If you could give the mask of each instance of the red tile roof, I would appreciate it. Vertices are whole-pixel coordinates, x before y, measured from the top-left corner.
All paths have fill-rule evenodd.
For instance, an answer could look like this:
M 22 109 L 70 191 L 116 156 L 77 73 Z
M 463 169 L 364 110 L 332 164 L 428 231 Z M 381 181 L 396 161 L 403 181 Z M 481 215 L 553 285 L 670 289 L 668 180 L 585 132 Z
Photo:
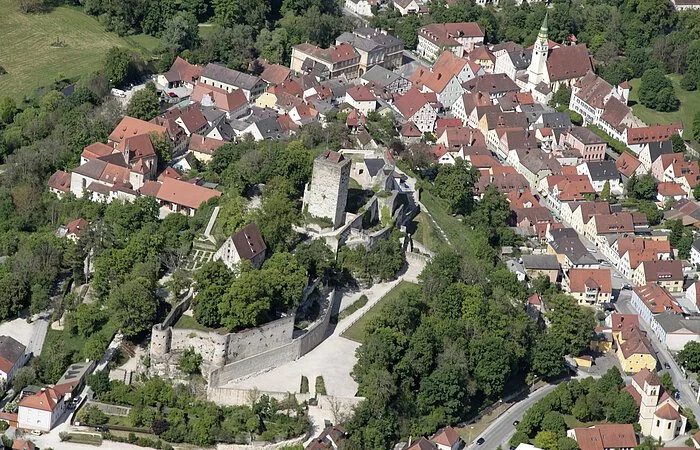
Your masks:
M 404 137 L 420 137 L 423 135 L 420 131 L 412 121 L 406 121 L 401 127 L 399 131 L 400 135 Z
M 658 314 L 667 311 L 678 313 L 683 313 L 682 309 L 675 299 L 670 294 L 666 289 L 654 283 L 641 286 L 634 287 L 633 291 L 653 314 Z
M 432 24 L 424 26 L 418 30 L 418 34 L 433 43 L 439 46 L 455 46 L 460 45 L 455 38 L 460 37 L 466 38 L 468 37 L 483 38 L 486 34 L 481 26 L 475 22 L 463 22 L 461 23 L 454 23 Z
M 198 83 L 195 87 L 191 95 L 192 101 L 202 103 L 202 100 L 207 96 L 211 99 L 216 107 L 230 113 L 248 102 L 242 89 L 237 89 L 229 92 L 224 89 L 217 88 L 213 86 L 202 83 Z
M 587 289 L 598 289 L 600 292 L 605 293 L 612 294 L 612 281 L 610 269 L 587 269 L 573 268 L 569 270 L 569 285 L 572 292 L 577 293 L 585 293 Z
M 677 420 L 681 418 L 681 416 L 677 410 L 672 407 L 672 406 L 668 403 L 656 410 L 655 415 L 657 417 L 668 420 Z
M 66 193 L 70 192 L 71 174 L 62 170 L 58 170 L 49 178 L 48 183 L 49 188 L 61 191 Z
M 79 218 L 71 221 L 66 224 L 66 228 L 69 234 L 74 234 L 79 236 L 87 230 L 89 225 L 87 221 L 83 218 Z
M 686 193 L 681 185 L 671 182 L 662 182 L 657 185 L 657 190 L 660 195 L 664 196 L 679 196 L 686 195 Z
M 199 78 L 203 70 L 202 66 L 191 64 L 182 58 L 177 56 L 171 67 L 167 72 L 163 74 L 169 82 L 173 82 L 182 81 L 192 83 Z
M 261 74 L 260 77 L 266 82 L 273 85 L 279 84 L 286 80 L 290 76 L 291 70 L 290 68 L 283 66 L 279 64 L 268 64 L 265 68 Z
M 618 171 L 623 175 L 627 177 L 631 177 L 632 175 L 642 163 L 632 154 L 627 152 L 623 152 L 617 160 L 615 164 Z
M 577 443 L 578 443 L 580 450 L 601 450 L 615 448 L 633 448 L 637 446 L 637 438 L 632 424 L 600 424 L 590 428 L 574 428 Z
M 420 92 L 417 88 L 414 87 L 402 96 L 397 97 L 394 101 L 394 105 L 398 111 L 402 114 L 405 119 L 410 120 L 416 112 L 417 112 L 424 106 L 428 104 L 428 100 L 424 94 Z
M 129 137 L 153 133 L 164 135 L 166 131 L 165 127 L 128 116 L 125 116 L 115 128 L 109 136 L 108 138 L 110 141 L 120 143 Z
M 366 86 L 362 85 L 357 85 L 347 90 L 346 94 L 356 101 L 376 101 L 376 97 L 369 90 Z
M 81 155 L 83 157 L 87 159 L 96 159 L 105 156 L 107 156 L 114 152 L 114 148 L 111 146 L 100 142 L 96 142 L 85 147 Z
M 594 69 L 593 68 L 586 44 L 580 44 L 571 46 L 563 46 L 550 50 L 547 60 L 549 78 L 551 82 L 583 77 L 588 72 Z
M 165 178 L 157 195 L 159 200 L 195 209 L 199 208 L 202 204 L 215 197 L 221 196 L 222 192 L 171 178 Z
M 430 440 L 437 444 L 446 446 L 452 448 L 460 439 L 459 434 L 451 426 L 447 426 L 434 435 Z
M 207 138 L 198 134 L 192 134 L 189 145 L 189 150 L 193 152 L 203 153 L 204 154 L 213 155 L 214 151 L 220 147 L 226 144 L 226 142 L 211 138 Z
M 19 402 L 19 407 L 22 407 L 47 411 L 53 411 L 56 407 L 60 397 L 59 393 L 53 388 L 47 387 L 36 393 L 36 394 L 25 397 Z
M 20 439 L 15 439 L 12 446 L 12 450 L 35 450 L 36 448 L 35 444 L 33 442 Z
M 679 131 L 683 130 L 683 124 L 672 124 L 670 125 L 658 125 L 646 127 L 627 128 L 627 144 L 639 144 L 662 141 L 669 139 L 673 134 L 679 134 Z

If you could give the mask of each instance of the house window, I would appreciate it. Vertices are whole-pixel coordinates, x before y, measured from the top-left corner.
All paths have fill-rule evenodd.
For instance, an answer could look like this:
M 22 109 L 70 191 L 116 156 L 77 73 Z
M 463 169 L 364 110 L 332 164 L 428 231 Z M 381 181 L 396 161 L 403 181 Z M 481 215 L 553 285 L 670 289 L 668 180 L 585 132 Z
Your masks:
M 656 426 L 659 427 L 660 425 L 660 420 L 657 420 Z
M 669 421 L 667 428 L 667 429 L 671 429 L 671 424 Z

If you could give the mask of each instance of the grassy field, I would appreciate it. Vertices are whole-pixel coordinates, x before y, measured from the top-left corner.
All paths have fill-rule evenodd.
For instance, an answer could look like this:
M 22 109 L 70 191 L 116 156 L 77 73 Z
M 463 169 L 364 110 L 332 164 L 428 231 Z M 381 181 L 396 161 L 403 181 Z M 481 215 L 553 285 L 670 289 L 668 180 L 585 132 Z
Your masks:
M 227 330 L 224 328 L 216 329 L 210 328 L 198 323 L 193 317 L 183 313 L 179 320 L 174 324 L 174 328 L 186 329 L 190 329 L 198 331 L 215 332 L 223 334 L 227 333 Z
M 421 212 L 414 221 L 415 229 L 411 230 L 414 240 L 420 243 L 430 250 L 436 252 L 445 247 L 446 244 L 432 221 L 425 212 Z
M 0 48 L 0 64 L 8 73 L 0 76 L 0 97 L 9 96 L 19 100 L 32 93 L 37 87 L 46 86 L 60 79 L 70 78 L 90 73 L 100 68 L 105 54 L 109 48 L 116 46 L 128 47 L 146 54 L 158 45 L 158 39 L 148 36 L 133 36 L 122 38 L 113 33 L 105 31 L 104 26 L 94 18 L 83 13 L 80 8 L 60 7 L 44 14 L 24 14 L 19 11 L 18 2 L 11 0 L 0 0 L 0 28 L 3 42 Z M 51 46 L 55 41 L 61 41 L 65 46 Z
M 346 338 L 354 341 L 362 343 L 364 336 L 364 330 L 367 323 L 374 317 L 381 313 L 382 306 L 388 299 L 397 298 L 404 294 L 407 291 L 419 285 L 406 281 L 402 281 L 390 291 L 371 308 L 358 320 L 340 335 Z
M 462 255 L 467 255 L 471 253 L 469 242 L 469 229 L 457 218 L 448 213 L 441 200 L 431 193 L 428 189 L 421 191 L 421 202 L 427 209 L 430 214 L 447 236 L 453 250 Z M 438 230 L 435 230 L 436 235 Z
M 678 111 L 672 112 L 659 112 L 648 108 L 638 103 L 638 97 L 637 95 L 641 79 L 634 79 L 629 82 L 632 87 L 630 95 L 630 100 L 635 103 L 632 108 L 636 116 L 649 125 L 677 123 L 681 121 L 684 125 L 684 137 L 689 140 L 692 135 L 692 123 L 694 115 L 700 110 L 700 90 L 692 91 L 686 91 L 680 88 L 680 82 L 681 76 L 677 75 L 668 75 L 673 83 L 676 94 L 681 101 L 681 105 Z

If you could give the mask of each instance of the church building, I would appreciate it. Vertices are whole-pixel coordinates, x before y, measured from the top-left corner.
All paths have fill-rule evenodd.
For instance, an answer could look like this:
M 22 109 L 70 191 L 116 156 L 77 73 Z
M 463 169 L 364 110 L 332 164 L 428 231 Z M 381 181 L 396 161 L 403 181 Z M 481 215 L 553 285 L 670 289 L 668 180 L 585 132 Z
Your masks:
M 586 75 L 587 71 L 594 70 L 586 44 L 570 45 L 562 45 L 550 40 L 548 36 L 548 11 L 544 18 L 536 40 L 532 49 L 532 57 L 526 73 L 519 77 L 516 82 L 523 90 L 531 92 L 537 102 L 546 103 L 550 100 L 555 92 L 563 85 L 570 86 Z
M 643 369 L 633 377 L 631 385 L 624 388 L 634 399 L 639 407 L 639 422 L 642 434 L 664 442 L 672 440 L 685 431 L 687 418 L 680 414 L 680 407 L 674 398 L 663 388 L 656 372 Z

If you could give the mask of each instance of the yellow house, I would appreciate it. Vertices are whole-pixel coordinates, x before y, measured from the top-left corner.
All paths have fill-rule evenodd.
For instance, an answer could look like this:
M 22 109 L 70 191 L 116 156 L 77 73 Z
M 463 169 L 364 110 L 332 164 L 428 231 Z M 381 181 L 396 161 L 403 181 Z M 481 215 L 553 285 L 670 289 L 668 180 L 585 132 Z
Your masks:
M 637 373 L 643 369 L 654 370 L 657 364 L 654 351 L 645 333 L 639 329 L 639 319 L 637 315 L 612 314 L 612 335 L 617 348 L 616 353 L 622 369 L 626 373 Z
M 603 353 L 610 351 L 613 347 L 613 339 L 611 329 L 607 327 L 596 327 L 594 331 L 594 335 L 589 344 L 589 347 L 591 351 Z

